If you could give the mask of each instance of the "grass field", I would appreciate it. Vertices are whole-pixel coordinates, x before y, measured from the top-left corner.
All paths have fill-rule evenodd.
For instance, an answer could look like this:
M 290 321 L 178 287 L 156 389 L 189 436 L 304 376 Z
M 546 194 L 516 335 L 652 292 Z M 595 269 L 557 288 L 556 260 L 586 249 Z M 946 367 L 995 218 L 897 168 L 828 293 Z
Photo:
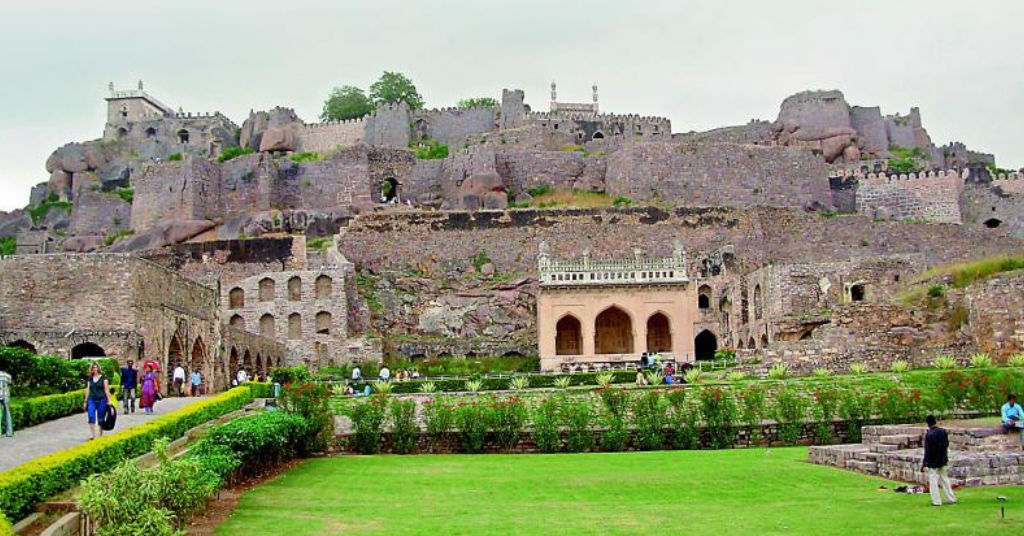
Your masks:
M 960 505 L 933 508 L 925 496 L 892 493 L 893 483 L 848 472 L 807 464 L 805 447 L 773 450 L 675 451 L 634 453 L 559 455 L 402 456 L 316 458 L 243 496 L 238 509 L 215 533 L 222 536 L 368 534 L 477 535 L 550 534 L 668 534 L 761 535 L 768 534 L 863 535 L 1024 534 L 1024 487 L 973 488 L 960 491 Z M 1000 505 L 1006 506 L 1006 520 L 1000 520 Z M 995 501 L 1000 494 L 1009 498 L 1007 503 Z

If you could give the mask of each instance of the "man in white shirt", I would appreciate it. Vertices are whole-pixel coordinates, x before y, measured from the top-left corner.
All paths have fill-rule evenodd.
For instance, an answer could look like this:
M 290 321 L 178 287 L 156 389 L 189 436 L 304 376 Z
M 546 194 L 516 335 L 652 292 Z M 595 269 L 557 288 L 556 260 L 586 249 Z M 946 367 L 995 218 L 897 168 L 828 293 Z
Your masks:
M 362 378 L 361 377 L 361 370 L 358 365 L 355 365 L 352 370 L 351 374 L 351 378 L 353 382 L 360 382 Z
M 248 381 L 248 376 L 245 370 L 244 369 L 240 369 L 237 374 L 237 381 L 239 385 L 240 385 Z
M 9 437 L 13 435 L 13 430 L 11 414 L 9 409 L 10 403 L 10 385 L 12 377 L 5 372 L 0 372 L 0 435 L 5 435 Z M 6 421 L 6 433 L 4 426 Z
M 389 368 L 385 365 L 380 369 L 379 374 L 379 378 L 384 381 L 388 381 L 390 378 L 390 372 Z
M 186 377 L 185 369 L 179 364 L 174 369 L 172 378 L 175 391 L 179 397 L 183 395 L 183 387 Z

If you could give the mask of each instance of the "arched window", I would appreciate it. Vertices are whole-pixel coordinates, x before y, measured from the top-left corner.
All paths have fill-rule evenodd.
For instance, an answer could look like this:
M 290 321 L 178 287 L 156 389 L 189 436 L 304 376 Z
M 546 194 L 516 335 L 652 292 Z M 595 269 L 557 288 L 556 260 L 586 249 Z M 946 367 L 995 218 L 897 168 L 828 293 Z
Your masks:
M 648 352 L 672 352 L 672 340 L 670 324 L 668 317 L 664 314 L 659 312 L 651 316 L 647 322 L 647 328 L 646 339 Z
M 190 136 L 189 131 L 185 129 L 182 129 L 177 132 L 179 143 L 184 144 L 188 144 L 190 140 Z
M 712 291 L 710 286 L 706 285 L 701 285 L 698 290 L 698 309 L 711 309 Z
M 720 300 L 719 305 L 719 309 L 721 313 L 722 324 L 723 330 L 727 331 L 729 330 L 731 309 L 731 302 L 727 296 L 723 296 Z
M 580 321 L 575 317 L 571 315 L 567 315 L 560 318 L 556 324 L 556 355 L 578 355 L 582 354 L 582 334 Z
M 260 334 L 268 338 L 272 339 L 276 338 L 274 317 L 270 313 L 260 316 L 259 322 Z
M 94 343 L 86 342 L 74 346 L 71 351 L 71 358 L 74 359 L 105 357 L 106 353 L 102 347 Z
M 850 301 L 855 302 L 860 302 L 865 300 L 866 296 L 866 286 L 862 283 L 851 285 L 850 290 Z
M 299 313 L 291 313 L 288 318 L 288 339 L 294 340 L 302 338 L 302 332 L 301 317 Z
M 333 282 L 332 278 L 326 275 L 319 275 L 315 281 L 315 298 L 318 300 L 331 298 L 334 289 L 332 288 Z
M 397 202 L 399 198 L 399 183 L 394 177 L 387 177 L 381 183 L 381 201 L 384 203 L 388 203 Z
M 597 354 L 628 354 L 633 353 L 633 336 L 632 321 L 628 314 L 620 308 L 613 306 L 599 314 L 595 320 L 595 350 Z
M 753 295 L 754 307 L 755 319 L 761 319 L 763 316 L 763 300 L 761 288 L 759 284 L 754 286 L 754 297 Z
M 241 288 L 235 287 L 229 293 L 229 305 L 230 309 L 239 309 L 245 307 L 245 292 Z
M 118 129 L 117 134 L 119 139 L 123 139 L 123 138 L 127 137 L 128 133 L 127 129 L 126 129 L 122 127 Z
M 251 378 L 253 371 L 253 361 L 252 356 L 248 348 L 244 353 L 243 357 L 242 368 L 248 372 Z
M 198 371 L 202 372 L 203 366 L 205 359 L 205 346 L 204 346 L 201 338 L 197 338 L 193 345 L 190 363 L 190 371 Z
M 20 348 L 28 351 L 34 354 L 37 353 L 36 347 L 30 343 L 24 340 L 19 340 L 6 344 L 7 347 Z
M 992 229 L 1001 227 L 1002 221 L 996 218 L 990 218 L 984 222 L 985 227 Z
M 241 315 L 235 314 L 230 319 L 229 324 L 233 327 L 243 330 L 245 329 L 245 320 Z
M 152 138 L 156 136 L 157 132 L 155 128 L 151 127 L 150 127 L 145 130 L 145 137 L 148 138 Z
M 718 347 L 717 337 L 709 330 L 703 330 L 695 338 L 695 355 L 698 360 L 708 360 L 713 359 Z
M 604 139 L 605 135 L 601 131 L 597 131 L 593 134 L 592 138 L 593 140 Z
M 265 278 L 259 281 L 259 301 L 263 302 L 272 301 L 275 299 L 276 289 L 276 285 L 274 280 L 270 278 Z
M 332 325 L 332 317 L 331 313 L 324 311 L 316 313 L 315 322 L 316 334 L 330 334 Z
M 289 301 L 301 301 L 301 280 L 298 276 L 294 276 L 288 280 L 287 284 L 288 296 Z
M 184 366 L 185 354 L 185 344 L 180 333 L 176 333 L 171 340 L 168 351 L 168 374 L 172 373 L 174 368 L 180 365 Z
M 232 375 L 233 379 L 233 375 L 236 374 L 239 369 L 240 364 L 239 360 L 239 356 L 237 348 L 232 347 L 230 352 L 229 363 L 229 368 L 228 373 Z M 229 385 L 230 383 L 230 377 L 229 379 Z

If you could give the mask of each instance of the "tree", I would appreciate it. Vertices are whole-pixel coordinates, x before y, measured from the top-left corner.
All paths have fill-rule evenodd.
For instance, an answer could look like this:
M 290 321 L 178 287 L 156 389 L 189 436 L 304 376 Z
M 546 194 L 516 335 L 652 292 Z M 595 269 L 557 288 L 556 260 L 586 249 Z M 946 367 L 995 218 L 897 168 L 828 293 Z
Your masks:
M 334 88 L 326 100 L 320 117 L 321 121 L 334 121 L 354 119 L 362 117 L 372 112 L 374 108 L 373 102 L 367 96 L 363 90 L 357 87 L 347 85 L 338 88 Z
M 498 103 L 496 99 L 488 97 L 480 97 L 478 98 L 470 98 L 459 100 L 457 104 L 458 108 L 464 109 L 481 107 L 479 108 L 492 108 L 498 106 Z
M 370 98 L 375 103 L 389 103 L 393 104 L 404 101 L 414 110 L 423 108 L 423 98 L 418 92 L 412 81 L 402 73 L 389 72 L 385 71 L 379 80 L 370 86 Z

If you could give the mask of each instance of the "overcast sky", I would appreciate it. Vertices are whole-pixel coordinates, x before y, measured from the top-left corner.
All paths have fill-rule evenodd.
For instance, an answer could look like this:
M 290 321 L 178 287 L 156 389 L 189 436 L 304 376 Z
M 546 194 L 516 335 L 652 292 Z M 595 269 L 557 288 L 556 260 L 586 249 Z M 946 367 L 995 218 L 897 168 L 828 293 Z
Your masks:
M 45 158 L 62 143 L 98 138 L 103 132 L 107 83 L 130 89 L 142 78 L 149 92 L 172 107 L 197 112 L 220 110 L 241 125 L 249 110 L 290 105 L 307 122 L 315 121 L 328 90 L 343 83 L 367 87 L 384 70 L 405 72 L 416 82 L 429 107 L 452 106 L 462 96 L 500 96 L 502 88 L 522 88 L 534 109 L 546 109 L 550 80 L 558 80 L 560 101 L 588 101 L 592 82 L 599 84 L 602 111 L 668 116 L 676 133 L 775 118 L 782 99 L 804 89 L 841 89 L 850 104 L 881 106 L 883 113 L 905 112 L 919 105 L 925 126 L 937 144 L 958 140 L 977 150 L 995 153 L 1000 167 L 1024 167 L 1024 43 L 1021 39 L 1023 1 L 900 0 L 844 2 L 798 1 L 487 0 L 403 1 L 293 0 L 263 3 L 256 0 L 34 0 L 0 0 L 0 210 L 25 206 L 31 185 L 46 180 Z

